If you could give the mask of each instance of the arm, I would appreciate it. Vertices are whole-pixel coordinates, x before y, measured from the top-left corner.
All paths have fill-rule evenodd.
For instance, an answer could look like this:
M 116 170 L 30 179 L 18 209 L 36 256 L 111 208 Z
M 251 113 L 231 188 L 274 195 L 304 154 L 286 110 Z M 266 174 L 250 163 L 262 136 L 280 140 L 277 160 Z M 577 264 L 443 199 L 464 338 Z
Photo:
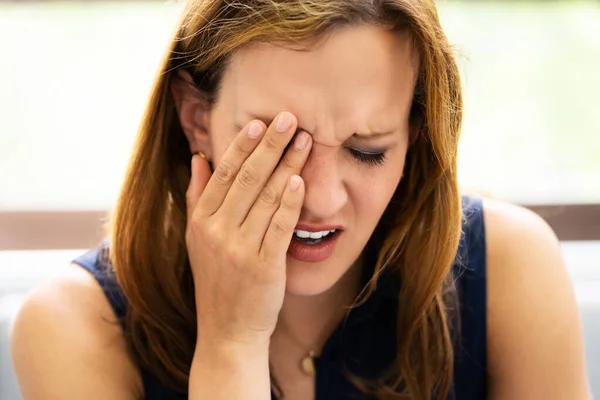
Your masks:
M 489 399 L 559 399 L 582 400 L 591 398 L 586 373 L 580 317 L 571 281 L 561 256 L 559 243 L 548 225 L 539 217 L 530 211 L 496 201 L 484 201 L 488 265 L 488 369 L 490 376 Z
M 141 380 L 136 368 L 127 354 L 124 337 L 114 314 L 100 287 L 90 274 L 78 266 L 70 266 L 65 275 L 56 281 L 47 283 L 32 292 L 23 305 L 14 321 L 11 333 L 11 355 L 23 400 L 55 400 L 74 399 L 103 400 L 107 399 L 128 400 L 142 398 Z
M 245 345 L 228 343 L 215 343 L 209 346 L 198 343 L 190 371 L 189 394 L 189 400 L 213 399 L 217 400 L 221 399 L 270 398 L 270 388 L 268 344 L 262 347 L 250 347 Z

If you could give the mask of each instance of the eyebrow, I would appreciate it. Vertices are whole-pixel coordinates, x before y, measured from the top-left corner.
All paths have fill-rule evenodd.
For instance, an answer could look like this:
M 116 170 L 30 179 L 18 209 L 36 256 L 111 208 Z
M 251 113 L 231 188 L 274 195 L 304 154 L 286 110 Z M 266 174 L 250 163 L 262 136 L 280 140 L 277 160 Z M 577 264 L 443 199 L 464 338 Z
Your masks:
M 397 130 L 391 130 L 389 131 L 361 133 L 354 132 L 351 137 L 360 140 L 368 140 L 393 135 Z M 250 117 L 250 120 L 244 124 L 235 123 L 235 127 L 240 131 L 246 124 L 252 120 L 259 120 L 264 122 L 267 126 L 267 127 L 271 125 L 275 118 L 270 116 L 261 116 L 253 114 L 247 114 L 248 117 Z M 298 125 L 296 132 L 303 131 L 313 135 L 310 131 Z

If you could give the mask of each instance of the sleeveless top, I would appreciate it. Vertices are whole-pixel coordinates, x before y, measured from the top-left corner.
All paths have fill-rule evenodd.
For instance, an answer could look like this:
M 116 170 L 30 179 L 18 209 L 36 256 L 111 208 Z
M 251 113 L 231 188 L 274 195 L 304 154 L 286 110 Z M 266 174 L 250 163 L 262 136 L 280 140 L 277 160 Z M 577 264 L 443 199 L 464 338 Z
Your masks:
M 367 379 L 376 377 L 394 360 L 396 353 L 396 323 L 400 285 L 391 275 L 383 273 L 378 280 L 377 288 L 365 303 L 351 311 L 326 342 L 321 354 L 315 361 L 316 366 L 315 399 L 368 399 L 348 379 L 344 372 L 346 366 L 354 375 Z M 463 202 L 463 214 L 462 233 L 456 259 L 452 268 L 458 294 L 460 330 L 460 336 L 454 343 L 454 375 L 451 389 L 448 399 L 468 400 L 485 399 L 486 393 L 486 259 L 485 234 L 481 199 L 464 197 Z M 127 310 L 126 300 L 107 266 L 106 251 L 108 244 L 105 240 L 102 245 L 77 258 L 74 262 L 92 273 L 102 287 L 117 316 L 122 320 Z M 164 400 L 187 399 L 187 394 L 176 393 L 163 386 L 157 377 L 142 369 L 141 374 L 146 400 Z M 365 266 L 364 283 L 368 281 L 373 270 Z M 277 399 L 272 392 L 271 399 Z

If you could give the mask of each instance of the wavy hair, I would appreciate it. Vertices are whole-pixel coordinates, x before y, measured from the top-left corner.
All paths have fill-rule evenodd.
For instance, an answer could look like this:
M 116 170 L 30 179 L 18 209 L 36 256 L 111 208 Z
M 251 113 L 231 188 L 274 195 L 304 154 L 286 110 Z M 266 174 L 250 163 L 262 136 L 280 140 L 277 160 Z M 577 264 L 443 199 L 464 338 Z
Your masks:
M 388 269 L 410 285 L 402 285 L 397 320 L 397 355 L 393 364 L 379 378 L 368 380 L 350 377 L 360 390 L 377 398 L 406 398 L 417 399 L 444 398 L 449 391 L 453 374 L 453 343 L 451 335 L 456 293 L 452 283 L 451 268 L 457 251 L 461 228 L 461 207 L 457 181 L 456 155 L 462 115 L 462 100 L 460 78 L 453 52 L 441 27 L 434 0 L 192 0 L 187 3 L 177 30 L 160 67 L 138 134 L 124 183 L 110 223 L 110 256 L 117 280 L 130 306 L 125 321 L 129 348 L 140 366 L 154 374 L 167 386 L 179 392 L 186 392 L 197 335 L 194 289 L 184 237 L 186 224 L 185 194 L 190 178 L 191 152 L 179 121 L 170 87 L 180 68 L 190 71 L 200 91 L 216 102 L 221 78 L 230 58 L 238 49 L 252 42 L 266 42 L 310 48 L 311 44 L 338 29 L 363 24 L 373 24 L 410 37 L 418 64 L 411 119 L 418 129 L 407 154 L 405 174 L 371 240 L 377 239 L 377 258 L 373 278 L 364 290 L 367 298 L 372 292 L 383 269 Z

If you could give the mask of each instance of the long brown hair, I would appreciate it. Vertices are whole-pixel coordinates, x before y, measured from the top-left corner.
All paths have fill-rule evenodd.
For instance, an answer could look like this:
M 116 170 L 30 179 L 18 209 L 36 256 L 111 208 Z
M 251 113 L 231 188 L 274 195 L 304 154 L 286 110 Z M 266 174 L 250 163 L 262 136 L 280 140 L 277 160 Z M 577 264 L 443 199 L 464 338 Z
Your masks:
M 111 262 L 129 305 L 126 322 L 128 344 L 137 362 L 176 391 L 186 392 L 197 334 L 193 283 L 184 238 L 186 222 L 185 193 L 189 181 L 191 156 L 188 143 L 181 129 L 170 87 L 179 67 L 190 71 L 200 89 L 210 98 L 216 99 L 222 74 L 231 55 L 242 46 L 256 41 L 306 46 L 338 28 L 360 24 L 373 24 L 410 36 L 419 66 L 410 121 L 420 129 L 407 154 L 405 173 L 377 230 L 382 235 L 374 277 L 366 291 L 368 296 L 376 285 L 376 278 L 384 268 L 392 270 L 405 282 L 399 296 L 400 311 L 397 317 L 397 355 L 395 363 L 377 380 L 352 379 L 365 393 L 380 398 L 444 398 L 449 391 L 453 373 L 453 348 L 450 331 L 452 287 L 451 268 L 457 250 L 461 227 L 461 209 L 457 183 L 456 158 L 462 111 L 460 78 L 452 50 L 441 28 L 434 0 L 190 0 L 185 8 L 179 27 L 167 52 L 149 100 L 123 187 L 111 223 Z

